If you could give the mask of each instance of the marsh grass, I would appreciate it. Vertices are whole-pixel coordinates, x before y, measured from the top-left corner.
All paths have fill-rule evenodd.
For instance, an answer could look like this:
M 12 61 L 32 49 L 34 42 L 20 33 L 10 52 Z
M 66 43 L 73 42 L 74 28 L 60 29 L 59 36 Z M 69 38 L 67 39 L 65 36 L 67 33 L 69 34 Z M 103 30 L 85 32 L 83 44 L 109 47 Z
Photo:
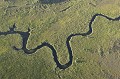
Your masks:
M 101 61 L 106 58 L 105 57 L 109 56 L 108 53 L 111 48 L 116 40 L 120 39 L 120 23 L 119 21 L 113 22 L 101 17 L 98 17 L 93 24 L 93 32 L 90 36 L 86 37 L 78 37 L 72 38 L 71 42 L 71 46 L 73 51 L 73 65 L 68 68 L 69 69 L 63 70 L 58 69 L 55 71 L 56 64 L 53 60 L 53 58 L 51 50 L 45 47 L 39 50 L 35 53 L 30 55 L 25 54 L 23 51 L 16 51 L 12 49 L 12 45 L 13 46 L 21 47 L 21 42 L 22 44 L 21 37 L 18 35 L 0 36 L 0 78 L 3 79 L 60 79 L 58 78 L 65 79 L 109 79 L 110 74 L 114 79 L 119 77 L 120 72 L 117 71 L 113 71 L 114 69 L 109 70 L 109 65 L 104 65 L 106 61 Z M 0 31 L 7 31 L 15 22 L 17 27 L 16 30 L 25 31 L 27 31 L 28 27 L 32 29 L 30 37 L 28 43 L 27 47 L 29 48 L 33 48 L 45 41 L 49 42 L 50 43 L 54 46 L 57 51 L 58 58 L 60 62 L 64 64 L 68 61 L 68 52 L 66 46 L 66 38 L 72 33 L 80 33 L 87 32 L 88 28 L 88 25 L 93 15 L 97 13 L 101 13 L 108 16 L 113 17 L 113 18 L 119 16 L 120 11 L 120 7 L 118 6 L 117 2 L 114 2 L 114 4 L 106 4 L 103 2 L 98 6 L 95 7 L 89 4 L 89 2 L 94 2 L 95 0 L 88 1 L 88 0 L 82 1 L 84 0 L 71 0 L 65 3 L 65 2 L 60 3 L 46 4 L 37 3 L 37 1 L 28 1 L 16 0 L 16 2 L 12 2 L 2 1 L 0 3 Z M 59 12 L 69 6 L 71 6 L 67 11 L 61 12 Z M 106 76 L 104 72 L 101 70 L 105 70 L 109 75 Z M 103 55 L 101 58 L 101 47 L 103 52 L 102 55 Z M 114 62 L 118 62 L 115 60 L 114 58 Z M 117 73 L 113 75 L 113 72 Z M 10 7 L 12 6 L 17 6 L 15 7 Z M 105 6 L 100 6 L 100 5 L 104 5 Z M 105 0 L 103 1 L 107 1 L 109 0 Z M 29 6 L 27 5 L 25 4 L 29 4 Z M 118 69 L 120 69 L 119 67 L 118 65 Z M 86 62 L 81 62 L 84 61 Z

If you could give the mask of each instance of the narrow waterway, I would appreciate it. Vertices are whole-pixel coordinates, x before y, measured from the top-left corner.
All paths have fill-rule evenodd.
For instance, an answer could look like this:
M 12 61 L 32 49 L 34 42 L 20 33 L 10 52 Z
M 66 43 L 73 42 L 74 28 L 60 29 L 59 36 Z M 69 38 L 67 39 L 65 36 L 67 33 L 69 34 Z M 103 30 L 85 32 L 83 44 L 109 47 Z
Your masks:
M 22 38 L 22 48 L 18 48 L 14 46 L 13 48 L 18 51 L 21 50 L 23 50 L 26 54 L 30 54 L 35 53 L 38 49 L 42 49 L 41 48 L 46 46 L 47 47 L 52 50 L 52 54 L 54 58 L 54 60 L 58 68 L 59 67 L 61 69 L 65 69 L 72 65 L 73 60 L 73 56 L 72 49 L 70 43 L 71 38 L 78 36 L 87 36 L 91 34 L 92 34 L 93 30 L 92 32 L 92 24 L 98 16 L 103 17 L 109 20 L 114 21 L 119 21 L 120 20 L 120 16 L 115 18 L 111 18 L 105 15 L 101 14 L 95 14 L 90 21 L 88 25 L 89 30 L 87 32 L 83 33 L 72 34 L 67 37 L 66 40 L 66 46 L 68 50 L 69 57 L 69 61 L 65 64 L 60 64 L 60 62 L 58 60 L 57 53 L 55 49 L 50 43 L 46 42 L 44 42 L 40 45 L 39 45 L 35 48 L 31 49 L 27 49 L 27 44 L 30 34 L 30 28 L 27 29 L 29 30 L 25 32 L 19 31 L 15 31 L 16 25 L 15 27 L 15 23 L 12 28 L 9 28 L 9 31 L 5 32 L 0 32 L 0 35 L 6 35 L 4 36 L 11 34 L 19 34 Z

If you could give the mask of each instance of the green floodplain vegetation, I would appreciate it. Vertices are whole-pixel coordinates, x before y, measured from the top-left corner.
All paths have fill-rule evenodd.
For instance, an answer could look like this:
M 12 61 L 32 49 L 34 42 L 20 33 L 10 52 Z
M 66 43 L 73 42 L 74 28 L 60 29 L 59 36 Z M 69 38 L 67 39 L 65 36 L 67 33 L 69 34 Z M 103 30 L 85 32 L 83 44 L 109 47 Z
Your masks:
M 57 68 L 55 63 L 53 59 L 52 52 L 49 48 L 45 47 L 30 55 L 25 54 L 22 50 L 17 51 L 12 48 L 14 46 L 21 48 L 22 42 L 21 36 L 16 34 L 12 35 L 0 36 L 0 79 L 120 79 L 120 21 L 110 21 L 105 18 L 98 16 L 95 20 L 92 25 L 93 29 L 93 33 L 86 37 L 79 36 L 73 37 L 70 43 L 73 51 L 73 64 L 68 68 L 64 70 Z M 99 13 L 106 15 L 113 18 L 120 16 L 120 0 L 66 0 L 62 2 L 52 3 L 42 3 L 43 0 L 0 0 L 0 32 L 5 32 L 9 30 L 9 27 L 13 27 L 12 26 L 15 22 L 17 27 L 15 30 L 18 31 L 27 31 L 28 27 L 31 29 L 30 36 L 27 44 L 27 48 L 31 49 L 39 45 L 44 41 L 48 42 L 53 45 L 57 52 L 58 58 L 61 64 L 65 64 L 68 60 L 69 54 L 66 45 L 66 40 L 69 35 L 73 33 L 83 33 L 88 31 L 88 25 L 91 19 L 94 14 Z

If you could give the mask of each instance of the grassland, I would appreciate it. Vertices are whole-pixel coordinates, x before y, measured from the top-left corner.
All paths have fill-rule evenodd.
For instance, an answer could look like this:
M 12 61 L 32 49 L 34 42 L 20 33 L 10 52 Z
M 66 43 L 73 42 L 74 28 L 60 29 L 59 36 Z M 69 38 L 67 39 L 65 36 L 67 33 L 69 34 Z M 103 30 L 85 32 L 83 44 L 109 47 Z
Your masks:
M 73 62 L 72 66 L 71 66 L 65 70 L 60 70 L 59 68 L 55 69 L 56 65 L 54 61 L 53 62 L 53 57 L 51 53 L 51 50 L 45 47 L 39 50 L 35 53 L 30 55 L 25 54 L 23 51 L 17 51 L 12 49 L 12 45 L 20 48 L 22 43 L 21 37 L 18 35 L 14 35 L 0 36 L 0 79 L 119 79 L 120 77 L 120 53 L 119 47 L 120 33 L 120 21 L 110 21 L 104 18 L 100 17 L 98 17 L 93 24 L 93 34 L 87 37 L 76 37 L 71 40 L 71 44 L 73 52 Z M 87 31 L 88 29 L 88 25 L 93 15 L 97 13 L 101 13 L 103 14 L 114 18 L 115 17 L 120 16 L 120 1 L 118 0 L 67 0 L 59 3 L 47 4 L 42 4 L 41 1 L 34 0 L 16 0 L 6 1 L 0 0 L 0 31 L 3 32 L 9 30 L 9 27 L 13 27 L 12 26 L 15 22 L 17 27 L 16 30 L 25 31 L 27 31 L 28 27 L 32 29 L 30 37 L 28 43 L 27 47 L 30 48 L 34 48 L 38 45 L 45 41 L 50 43 L 54 46 L 57 51 L 57 54 L 60 62 L 64 64 L 68 61 L 68 52 L 66 46 L 66 38 L 72 33 L 82 33 Z M 66 9 L 65 11 L 63 10 Z

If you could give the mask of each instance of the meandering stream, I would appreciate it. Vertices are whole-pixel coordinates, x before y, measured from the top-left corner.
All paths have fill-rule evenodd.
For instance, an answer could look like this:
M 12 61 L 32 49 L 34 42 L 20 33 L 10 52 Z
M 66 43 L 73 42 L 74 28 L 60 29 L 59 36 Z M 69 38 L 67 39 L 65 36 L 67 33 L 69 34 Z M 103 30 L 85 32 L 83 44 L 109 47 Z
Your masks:
M 19 31 L 15 31 L 16 25 L 15 27 L 15 23 L 12 28 L 9 28 L 9 31 L 5 32 L 0 32 L 0 35 L 6 35 L 4 36 L 11 34 L 19 34 L 22 38 L 22 48 L 18 48 L 14 46 L 13 47 L 14 49 L 18 51 L 18 50 L 22 50 L 25 52 L 23 53 L 30 54 L 35 53 L 38 49 L 42 49 L 41 48 L 46 46 L 47 47 L 52 50 L 52 54 L 54 58 L 54 60 L 58 68 L 59 67 L 61 69 L 65 69 L 72 65 L 73 59 L 73 54 L 72 49 L 70 43 L 71 38 L 78 36 L 87 36 L 91 34 L 92 34 L 93 30 L 92 32 L 92 24 L 98 16 L 103 17 L 109 20 L 115 21 L 119 21 L 120 20 L 120 16 L 115 18 L 111 18 L 105 15 L 101 14 L 95 14 L 90 21 L 88 25 L 89 30 L 87 32 L 83 33 L 78 33 L 69 35 L 66 40 L 66 46 L 68 50 L 69 56 L 69 61 L 65 64 L 60 64 L 60 62 L 58 60 L 57 53 L 55 49 L 51 44 L 47 42 L 43 42 L 42 44 L 37 46 L 36 48 L 30 49 L 27 48 L 27 44 L 30 34 L 30 28 L 27 29 L 29 30 L 25 32 Z

